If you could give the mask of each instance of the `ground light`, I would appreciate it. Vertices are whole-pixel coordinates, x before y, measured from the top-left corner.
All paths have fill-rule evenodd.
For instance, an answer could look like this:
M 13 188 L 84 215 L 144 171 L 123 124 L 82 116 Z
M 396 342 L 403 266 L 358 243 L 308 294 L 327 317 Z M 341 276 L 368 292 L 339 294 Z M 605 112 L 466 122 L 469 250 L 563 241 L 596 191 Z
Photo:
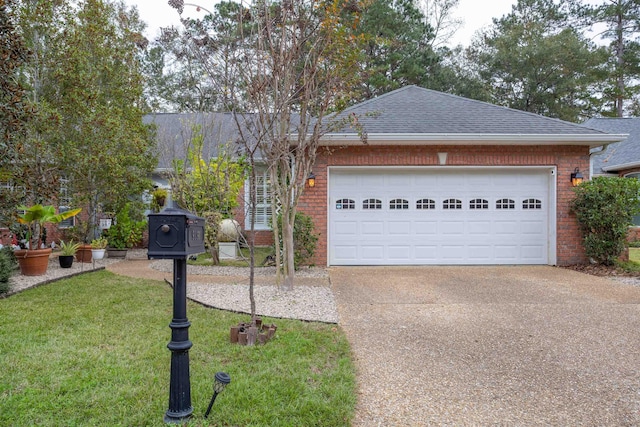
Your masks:
M 210 412 L 218 394 L 222 392 L 224 389 L 231 381 L 230 377 L 227 373 L 221 372 L 217 372 L 215 375 L 215 379 L 213 389 L 214 387 L 214 392 L 208 407 L 204 416 L 204 418 L 207 418 Z

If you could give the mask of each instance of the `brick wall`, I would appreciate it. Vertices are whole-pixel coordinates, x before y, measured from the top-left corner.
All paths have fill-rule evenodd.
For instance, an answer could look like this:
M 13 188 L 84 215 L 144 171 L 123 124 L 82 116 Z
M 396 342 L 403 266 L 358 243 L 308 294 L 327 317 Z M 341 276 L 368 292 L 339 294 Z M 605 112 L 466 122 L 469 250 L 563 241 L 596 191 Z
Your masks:
M 357 146 L 337 148 L 322 148 L 319 153 L 313 170 L 316 176 L 316 186 L 312 189 L 307 188 L 300 201 L 299 210 L 313 217 L 316 230 L 320 235 L 316 255 L 313 261 L 316 265 L 327 265 L 327 166 L 439 166 L 437 152 L 448 152 L 447 166 L 557 166 L 557 262 L 560 266 L 586 262 L 578 226 L 574 215 L 569 211 L 573 193 L 569 175 L 578 167 L 588 180 L 589 162 L 588 147 L 560 146 L 526 146 L 520 147 L 496 146 Z

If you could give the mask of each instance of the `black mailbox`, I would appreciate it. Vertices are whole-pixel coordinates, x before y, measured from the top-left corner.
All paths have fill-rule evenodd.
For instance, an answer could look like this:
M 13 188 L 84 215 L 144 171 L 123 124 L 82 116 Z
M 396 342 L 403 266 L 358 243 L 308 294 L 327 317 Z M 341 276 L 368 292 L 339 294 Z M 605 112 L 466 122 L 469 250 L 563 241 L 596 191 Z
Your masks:
M 149 240 L 148 251 L 148 259 L 186 259 L 189 255 L 202 253 L 205 252 L 204 242 L 205 220 L 185 210 L 174 207 L 169 207 L 158 213 L 148 215 Z

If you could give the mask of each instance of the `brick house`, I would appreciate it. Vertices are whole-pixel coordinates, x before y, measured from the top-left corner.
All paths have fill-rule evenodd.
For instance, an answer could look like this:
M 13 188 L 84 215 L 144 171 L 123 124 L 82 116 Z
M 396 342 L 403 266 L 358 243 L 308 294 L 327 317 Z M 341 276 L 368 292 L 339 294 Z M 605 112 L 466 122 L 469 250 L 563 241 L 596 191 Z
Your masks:
M 298 209 L 312 217 L 319 239 L 314 264 L 319 265 L 537 264 L 566 265 L 585 261 L 578 226 L 568 207 L 573 196 L 570 176 L 577 169 L 588 179 L 590 162 L 590 149 L 619 141 L 625 137 L 550 118 L 412 86 L 407 86 L 349 108 L 340 114 L 357 116 L 367 137 L 364 143 L 355 129 L 346 128 L 323 137 L 314 168 L 315 187 L 306 189 Z M 263 203 L 256 217 L 262 242 L 269 242 L 270 207 Z M 262 202 L 267 201 L 268 181 L 265 174 L 257 179 Z M 243 225 L 246 216 L 239 210 L 239 220 Z

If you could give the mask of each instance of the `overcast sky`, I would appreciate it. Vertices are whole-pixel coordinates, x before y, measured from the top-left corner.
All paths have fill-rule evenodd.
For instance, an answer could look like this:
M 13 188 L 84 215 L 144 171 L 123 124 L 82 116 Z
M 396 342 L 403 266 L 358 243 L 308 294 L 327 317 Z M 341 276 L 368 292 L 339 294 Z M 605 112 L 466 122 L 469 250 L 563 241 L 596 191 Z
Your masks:
M 512 6 L 517 0 L 460 0 L 455 16 L 464 20 L 464 24 L 453 39 L 451 45 L 463 44 L 467 47 L 475 31 L 490 24 L 493 17 L 500 17 L 510 12 Z M 180 24 L 177 11 L 169 6 L 166 0 L 124 0 L 128 4 L 137 6 L 143 21 L 147 22 L 147 38 L 152 39 L 156 36 L 160 27 Z M 198 16 L 197 7 L 186 5 L 190 2 L 185 2 L 185 15 Z M 193 0 L 193 4 L 198 4 L 206 8 L 211 8 L 215 1 L 209 0 L 203 0 L 199 4 L 197 0 Z M 201 16 L 205 12 L 199 12 Z

